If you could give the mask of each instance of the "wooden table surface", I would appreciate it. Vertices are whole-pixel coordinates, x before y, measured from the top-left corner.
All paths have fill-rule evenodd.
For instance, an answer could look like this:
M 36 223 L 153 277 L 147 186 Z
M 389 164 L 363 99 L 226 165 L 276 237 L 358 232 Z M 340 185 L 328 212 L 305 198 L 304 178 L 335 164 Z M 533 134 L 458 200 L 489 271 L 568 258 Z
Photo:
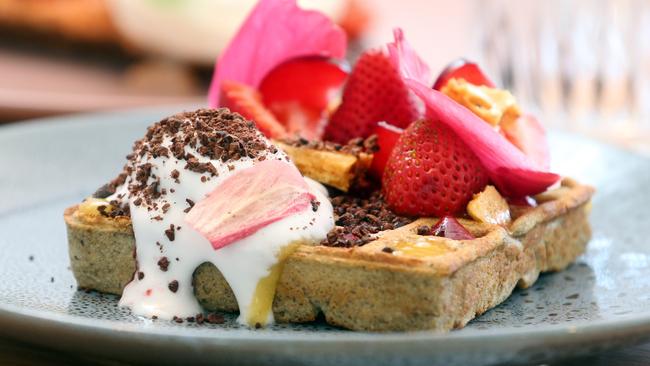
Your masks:
M 53 351 L 5 339 L 0 339 L 0 365 L 22 365 L 26 366 L 57 365 L 120 366 L 130 365 L 127 363 L 75 354 L 70 354 Z M 650 365 L 650 343 L 634 346 L 606 352 L 592 356 L 550 362 L 534 365 L 557 366 L 576 366 L 580 365 L 601 366 L 633 366 Z

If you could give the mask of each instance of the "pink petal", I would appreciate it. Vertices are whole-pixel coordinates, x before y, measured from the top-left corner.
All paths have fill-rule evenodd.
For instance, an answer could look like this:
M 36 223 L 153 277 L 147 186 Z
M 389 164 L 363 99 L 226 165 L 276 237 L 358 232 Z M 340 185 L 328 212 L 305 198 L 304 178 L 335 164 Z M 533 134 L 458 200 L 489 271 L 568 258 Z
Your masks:
M 340 58 L 345 56 L 347 44 L 346 36 L 343 30 L 321 12 L 304 10 L 296 5 L 295 0 L 260 0 L 243 24 L 236 35 L 218 59 L 208 97 L 210 107 L 219 107 L 220 84 L 225 80 L 237 81 L 251 86 L 257 87 L 265 75 L 276 66 L 283 62 L 295 57 L 316 55 Z
M 394 42 L 387 44 L 388 51 L 390 60 L 403 78 L 413 79 L 425 84 L 430 83 L 431 77 L 431 73 L 427 64 L 419 57 L 415 51 L 405 39 L 401 28 L 394 28 Z
M 477 156 L 487 171 L 491 179 L 503 195 L 510 197 L 519 197 L 536 194 L 545 190 L 561 178 L 556 174 L 540 171 L 536 164 L 487 124 L 469 110 L 438 91 L 434 90 L 415 80 L 405 79 L 406 84 L 425 102 L 428 117 L 443 123 L 452 129 L 468 146 Z
M 260 162 L 250 168 L 244 169 L 228 178 L 205 198 L 196 204 L 186 216 L 185 221 L 210 241 L 215 250 L 223 247 L 243 238 L 248 237 L 264 227 L 291 215 L 308 209 L 315 198 L 309 191 L 307 184 L 295 166 L 278 160 L 273 159 Z
M 543 127 L 533 115 L 523 115 L 507 124 L 501 123 L 501 129 L 506 138 L 541 168 L 548 171 L 550 165 L 550 153 L 546 137 L 546 133 Z

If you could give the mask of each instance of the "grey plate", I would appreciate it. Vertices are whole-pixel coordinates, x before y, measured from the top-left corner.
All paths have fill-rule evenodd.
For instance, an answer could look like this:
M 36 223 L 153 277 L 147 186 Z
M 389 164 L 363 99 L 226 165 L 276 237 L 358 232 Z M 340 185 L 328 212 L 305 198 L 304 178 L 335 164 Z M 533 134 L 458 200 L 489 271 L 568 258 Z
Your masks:
M 136 361 L 196 361 L 249 364 L 280 362 L 284 364 L 446 364 L 488 364 L 510 361 L 539 361 L 570 354 L 581 354 L 650 338 L 650 223 L 648 211 L 650 204 L 650 161 L 588 140 L 565 134 L 551 134 L 556 170 L 597 186 L 592 218 L 594 237 L 585 256 L 563 273 L 542 276 L 534 288 L 516 292 L 503 304 L 472 322 L 464 329 L 446 334 L 427 332 L 379 334 L 357 333 L 335 329 L 322 324 L 281 326 L 254 331 L 238 327 L 230 318 L 225 326 L 180 325 L 138 318 L 116 307 L 116 297 L 77 291 L 68 264 L 66 238 L 62 215 L 63 208 L 79 201 L 118 172 L 133 140 L 142 136 L 146 125 L 176 110 L 154 109 L 129 111 L 51 119 L 0 128 L 0 311 L 0 334 L 58 349 L 70 350 Z

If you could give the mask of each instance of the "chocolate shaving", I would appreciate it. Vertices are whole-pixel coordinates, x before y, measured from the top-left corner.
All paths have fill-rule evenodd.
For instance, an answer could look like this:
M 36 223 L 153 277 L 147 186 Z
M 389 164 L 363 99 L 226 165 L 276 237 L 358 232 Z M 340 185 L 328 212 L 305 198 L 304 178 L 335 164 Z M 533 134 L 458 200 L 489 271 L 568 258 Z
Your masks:
M 331 201 L 334 208 L 336 227 L 329 232 L 326 239 L 321 242 L 321 245 L 339 247 L 351 247 L 364 245 L 375 239 L 375 234 L 381 231 L 388 230 L 392 230 L 414 221 L 409 218 L 397 215 L 388 208 L 382 197 L 380 192 L 376 191 L 366 198 L 355 197 L 348 195 L 343 195 L 332 198 Z
M 311 206 L 313 211 L 316 212 L 317 212 L 320 205 L 320 202 L 314 199 L 315 200 L 311 200 Z
M 207 318 L 207 322 L 211 324 L 223 324 L 225 321 L 224 317 L 222 315 L 214 313 L 210 313 Z
M 170 227 L 164 231 L 165 234 L 169 240 L 170 241 L 174 241 L 175 237 L 175 228 L 173 224 L 170 224 Z
M 170 263 L 167 257 L 162 257 L 157 263 L 161 271 L 166 272 L 168 269 L 169 263 Z
M 431 235 L 431 229 L 429 226 L 425 225 L 421 225 L 417 227 L 417 234 L 425 236 L 426 235 Z
M 178 289 L 179 285 L 178 281 L 176 280 L 172 280 L 168 285 L 169 290 L 174 293 L 176 293 Z

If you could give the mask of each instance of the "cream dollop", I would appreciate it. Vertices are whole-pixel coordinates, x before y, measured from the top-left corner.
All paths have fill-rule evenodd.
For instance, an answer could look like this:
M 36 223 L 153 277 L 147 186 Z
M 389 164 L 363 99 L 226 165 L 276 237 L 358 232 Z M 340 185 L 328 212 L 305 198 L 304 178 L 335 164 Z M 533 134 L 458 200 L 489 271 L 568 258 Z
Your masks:
M 192 204 L 200 201 L 237 171 L 250 167 L 264 159 L 276 159 L 287 164 L 292 164 L 283 152 L 273 147 L 269 141 L 262 137 L 255 137 L 266 145 L 255 157 L 241 156 L 237 159 L 225 161 L 205 156 L 201 152 L 201 143 L 183 146 L 185 155 L 196 158 L 194 163 L 203 164 L 208 163 L 215 167 L 212 175 L 187 169 L 187 161 L 172 154 L 141 154 L 137 150 L 131 163 L 133 168 L 126 180 L 109 199 L 128 200 L 136 243 L 136 256 L 138 267 L 133 279 L 124 290 L 119 305 L 129 307 L 134 314 L 149 317 L 155 316 L 162 319 L 183 318 L 197 315 L 202 309 L 195 297 L 192 282 L 194 270 L 204 262 L 211 262 L 218 268 L 232 289 L 239 305 L 241 322 L 245 323 L 249 316 L 249 310 L 259 281 L 269 275 L 271 267 L 278 262 L 278 256 L 284 247 L 293 243 L 311 244 L 320 242 L 334 226 L 333 210 L 325 191 L 318 183 L 308 180 L 310 191 L 320 203 L 316 210 L 309 209 L 296 213 L 263 227 L 252 234 L 215 251 L 208 240 L 183 221 Z M 145 165 L 150 173 L 145 185 L 155 184 L 155 189 L 166 194 L 153 197 L 145 205 L 140 194 L 131 189 L 138 180 L 139 169 Z M 184 138 L 184 134 L 193 133 L 191 129 L 180 128 L 176 134 L 166 134 L 155 145 L 146 139 L 138 147 L 143 151 L 151 151 L 162 147 L 173 151 L 173 144 Z M 270 311 L 267 321 L 274 320 Z M 186 120 L 182 123 L 191 124 L 196 121 Z

